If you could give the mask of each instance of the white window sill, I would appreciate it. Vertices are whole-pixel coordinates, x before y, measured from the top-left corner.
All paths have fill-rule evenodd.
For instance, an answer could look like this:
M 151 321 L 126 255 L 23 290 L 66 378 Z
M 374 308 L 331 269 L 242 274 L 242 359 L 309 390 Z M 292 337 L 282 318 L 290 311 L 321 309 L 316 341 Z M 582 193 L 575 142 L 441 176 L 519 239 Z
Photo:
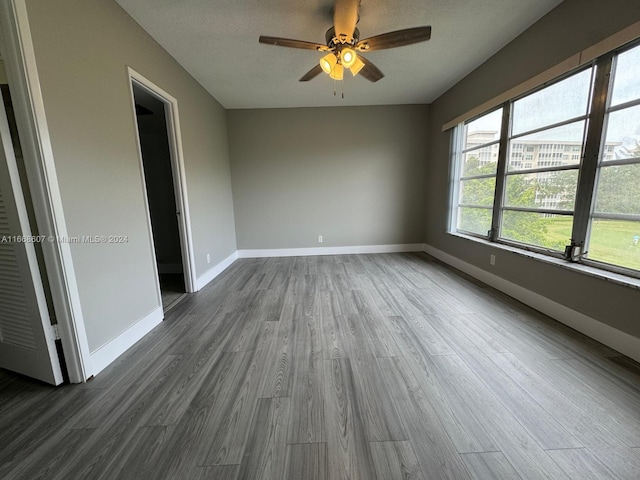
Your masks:
M 445 232 L 449 235 L 467 240 L 473 241 L 496 249 L 510 252 L 569 270 L 624 286 L 640 290 L 640 279 L 582 264 L 569 262 L 563 259 L 558 258 L 504 244 L 496 242 L 492 242 L 476 237 L 456 232 Z

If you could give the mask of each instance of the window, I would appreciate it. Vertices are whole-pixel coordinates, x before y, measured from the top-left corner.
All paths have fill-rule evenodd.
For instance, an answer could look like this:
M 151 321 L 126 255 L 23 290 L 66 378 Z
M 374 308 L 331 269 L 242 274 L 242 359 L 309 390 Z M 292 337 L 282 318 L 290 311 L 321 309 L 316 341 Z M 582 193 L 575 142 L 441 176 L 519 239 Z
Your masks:
M 616 59 L 612 73 L 612 80 L 610 100 L 606 113 L 602 144 L 603 146 L 597 177 L 594 208 L 591 217 L 587 258 L 640 271 L 640 60 L 640 46 L 620 54 Z
M 509 152 L 505 177 L 505 195 L 503 199 L 499 238 L 562 252 L 570 240 L 573 214 L 577 185 L 579 162 L 570 158 L 561 161 L 565 149 L 584 142 L 591 87 L 594 68 L 589 68 L 513 102 L 511 118 L 512 126 L 507 146 Z M 528 169 L 514 160 L 511 147 L 515 144 L 526 144 L 534 149 L 533 161 Z
M 475 234 L 485 234 L 491 227 L 492 209 L 497 169 L 497 154 L 499 146 L 502 116 L 502 108 L 464 125 L 464 135 L 461 154 L 457 210 L 457 230 Z
M 454 180 L 451 230 L 556 256 L 640 276 L 640 79 L 640 45 L 602 56 L 587 67 L 504 104 L 498 109 L 459 125 L 455 129 L 453 150 Z

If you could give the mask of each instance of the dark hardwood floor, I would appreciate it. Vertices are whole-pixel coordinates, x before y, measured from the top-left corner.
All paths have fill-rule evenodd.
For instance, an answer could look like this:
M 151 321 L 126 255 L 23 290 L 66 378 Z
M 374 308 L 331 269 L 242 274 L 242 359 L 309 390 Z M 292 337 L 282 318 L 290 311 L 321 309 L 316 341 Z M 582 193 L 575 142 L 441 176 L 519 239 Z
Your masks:
M 207 288 L 186 298 L 170 311 L 163 323 L 88 384 L 52 388 L 0 370 L 0 478 L 5 479 L 280 479 L 302 480 L 325 479 L 393 480 L 398 479 L 640 479 L 640 366 L 624 356 L 433 260 L 425 254 L 387 254 L 238 260 Z

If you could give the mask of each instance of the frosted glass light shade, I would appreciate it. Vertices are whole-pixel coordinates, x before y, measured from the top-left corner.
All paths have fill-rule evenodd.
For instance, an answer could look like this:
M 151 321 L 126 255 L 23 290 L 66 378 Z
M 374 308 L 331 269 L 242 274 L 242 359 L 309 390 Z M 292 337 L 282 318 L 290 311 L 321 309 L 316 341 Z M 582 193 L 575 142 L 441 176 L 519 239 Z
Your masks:
M 357 56 L 354 50 L 347 48 L 343 48 L 340 55 L 341 57 L 341 63 L 345 68 L 349 68 L 355 64 L 357 60 Z
M 353 76 L 356 76 L 365 65 L 363 61 L 358 57 L 356 57 L 356 59 L 352 66 L 351 65 L 350 70 Z
M 340 64 L 336 64 L 330 74 L 330 77 L 335 80 L 342 80 L 343 78 L 343 74 L 344 70 L 342 65 Z
M 323 71 L 328 74 L 332 74 L 331 73 L 337 63 L 337 58 L 335 54 L 330 53 L 320 59 L 320 65 Z

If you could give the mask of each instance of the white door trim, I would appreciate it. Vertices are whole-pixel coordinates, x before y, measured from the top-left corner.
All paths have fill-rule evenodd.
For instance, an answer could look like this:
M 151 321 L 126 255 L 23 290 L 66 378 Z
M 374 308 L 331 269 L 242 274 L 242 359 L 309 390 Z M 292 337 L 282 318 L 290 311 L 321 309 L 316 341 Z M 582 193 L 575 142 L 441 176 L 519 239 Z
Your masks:
M 137 120 L 135 113 L 135 103 L 133 89 L 134 84 L 160 100 L 164 103 L 166 108 L 167 130 L 168 135 L 175 196 L 179 215 L 180 240 L 186 291 L 190 293 L 197 291 L 197 280 L 195 268 L 195 259 L 193 250 L 192 235 L 183 151 L 177 99 L 130 67 L 127 67 L 127 71 L 131 93 L 133 114 L 137 129 Z M 137 137 L 140 166 L 144 176 L 144 170 L 138 130 Z M 143 180 L 143 187 L 146 195 L 146 187 Z M 149 218 L 149 228 L 151 228 L 150 217 Z
M 25 0 L 0 1 L 0 29 L 2 33 L 2 54 L 10 84 L 16 119 L 20 135 L 28 180 L 31 191 L 39 234 L 55 239 L 43 243 L 42 248 L 68 373 L 72 383 L 81 383 L 93 375 L 89 349 L 70 247 L 69 243 L 57 242 L 58 238 L 68 236 L 62 202 L 37 68 Z

